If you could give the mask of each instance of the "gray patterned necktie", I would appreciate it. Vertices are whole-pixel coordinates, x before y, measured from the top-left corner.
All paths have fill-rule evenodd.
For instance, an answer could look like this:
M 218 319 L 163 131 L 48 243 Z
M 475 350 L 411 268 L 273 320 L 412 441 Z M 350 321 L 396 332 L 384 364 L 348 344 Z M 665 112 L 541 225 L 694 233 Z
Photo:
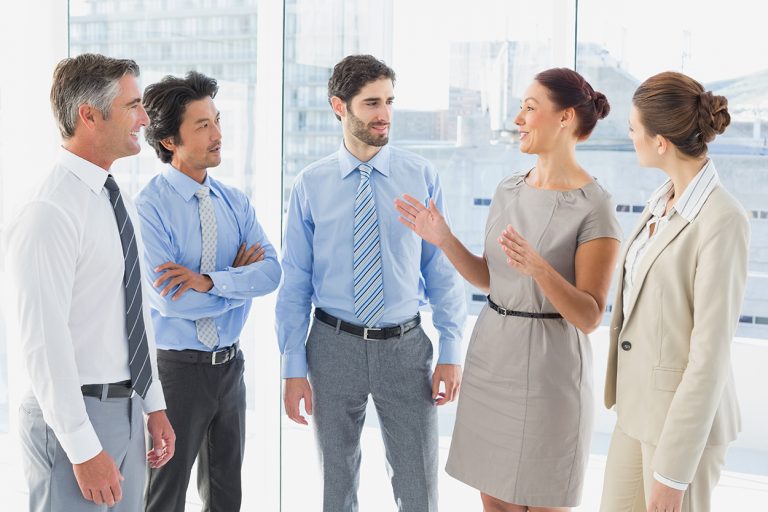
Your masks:
M 145 398 L 148 389 L 152 381 L 152 373 L 142 307 L 141 275 L 134 229 L 122 199 L 119 187 L 112 176 L 108 175 L 105 186 L 108 191 L 119 231 L 124 259 L 124 279 L 126 328 L 128 336 L 129 357 L 129 365 L 131 380 L 131 386 L 140 397 Z
M 195 195 L 198 199 L 202 239 L 202 244 L 200 274 L 214 272 L 216 267 L 217 225 L 213 205 L 210 196 L 210 189 L 205 185 L 196 191 Z M 196 320 L 197 335 L 200 342 L 210 348 L 214 347 L 220 342 L 214 319 L 209 317 Z

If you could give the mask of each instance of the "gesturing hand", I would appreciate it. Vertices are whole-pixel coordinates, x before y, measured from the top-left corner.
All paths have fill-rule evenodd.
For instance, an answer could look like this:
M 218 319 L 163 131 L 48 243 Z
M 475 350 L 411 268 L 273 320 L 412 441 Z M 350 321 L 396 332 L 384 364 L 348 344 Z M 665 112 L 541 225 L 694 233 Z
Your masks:
M 419 201 L 415 198 L 407 194 L 403 194 L 403 200 L 395 198 L 395 206 L 401 216 L 398 220 L 427 242 L 439 247 L 450 237 L 451 231 L 445 219 L 436 206 L 432 199 L 429 200 L 429 208 L 427 208 Z
M 163 298 L 175 288 L 178 287 L 171 300 L 178 300 L 187 290 L 191 289 L 203 293 L 208 292 L 213 286 L 213 281 L 209 276 L 197 273 L 181 265 L 172 262 L 168 262 L 155 268 L 155 272 L 164 272 L 153 284 L 156 288 L 160 288 L 167 282 L 160 294 Z
M 97 504 L 105 504 L 111 507 L 122 499 L 122 491 L 120 482 L 124 479 L 111 456 L 103 450 L 86 462 L 72 465 L 74 474 L 82 494 L 84 498 Z
M 545 267 L 546 262 L 532 246 L 509 224 L 498 239 L 502 249 L 507 257 L 507 262 L 509 265 L 525 275 L 532 276 Z
M 238 250 L 236 256 L 231 266 L 234 267 L 239 267 L 246 266 L 264 259 L 265 250 L 259 243 L 255 244 L 248 249 L 246 243 L 242 243 Z

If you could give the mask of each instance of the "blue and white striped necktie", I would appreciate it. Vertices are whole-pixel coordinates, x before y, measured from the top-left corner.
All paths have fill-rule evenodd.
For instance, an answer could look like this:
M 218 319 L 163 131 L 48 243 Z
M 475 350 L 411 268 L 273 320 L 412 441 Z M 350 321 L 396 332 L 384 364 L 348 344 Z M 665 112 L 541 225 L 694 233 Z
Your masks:
M 354 305 L 356 317 L 366 326 L 373 327 L 383 316 L 384 301 L 380 239 L 378 221 L 370 179 L 373 168 L 367 164 L 363 163 L 357 167 L 361 177 L 355 200 L 354 211 L 354 246 L 353 250 L 354 278 Z

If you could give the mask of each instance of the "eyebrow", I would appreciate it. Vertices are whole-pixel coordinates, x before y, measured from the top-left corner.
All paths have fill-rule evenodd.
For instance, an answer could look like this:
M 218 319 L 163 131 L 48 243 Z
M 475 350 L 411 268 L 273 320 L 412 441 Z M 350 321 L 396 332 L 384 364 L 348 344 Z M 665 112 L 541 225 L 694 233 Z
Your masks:
M 200 123 L 209 121 L 210 118 L 206 117 L 205 118 L 201 118 L 195 121 L 195 124 L 199 124 Z M 220 111 L 217 111 L 215 118 L 219 118 L 221 114 Z
M 535 98 L 531 97 L 528 97 L 524 99 L 523 102 L 530 100 L 536 103 L 540 103 Z
M 373 101 L 377 101 L 380 99 L 377 97 L 370 97 L 368 98 L 364 98 L 362 101 L 364 102 Z M 386 99 L 388 100 L 394 100 L 394 96 L 391 96 Z
M 130 107 L 137 104 L 141 103 L 142 99 L 140 97 L 136 97 L 138 98 L 135 98 L 129 102 L 125 104 L 126 107 Z

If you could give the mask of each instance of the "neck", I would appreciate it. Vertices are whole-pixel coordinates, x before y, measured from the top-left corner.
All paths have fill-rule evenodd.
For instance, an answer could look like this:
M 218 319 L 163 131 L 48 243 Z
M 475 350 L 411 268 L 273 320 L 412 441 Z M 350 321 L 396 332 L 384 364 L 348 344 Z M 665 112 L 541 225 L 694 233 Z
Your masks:
M 693 159 L 676 159 L 667 166 L 663 166 L 662 169 L 669 177 L 672 181 L 673 185 L 673 193 L 675 198 L 682 196 L 688 186 L 702 168 L 707 160 L 706 156 Z
M 207 168 L 199 168 L 193 167 L 183 162 L 173 158 L 170 164 L 176 169 L 197 182 L 201 184 L 204 182 L 207 176 Z
M 532 174 L 530 183 L 538 188 L 555 189 L 574 189 L 585 185 L 591 178 L 579 165 L 575 156 L 575 144 L 538 154 L 535 170 Z
M 381 149 L 384 146 L 371 146 L 361 141 L 352 135 L 345 132 L 344 137 L 344 144 L 347 150 L 361 162 L 367 162 L 373 158 Z
M 68 151 L 82 158 L 107 171 L 109 170 L 115 158 L 104 155 L 99 145 L 92 141 L 84 141 L 74 137 L 64 141 L 61 146 Z

